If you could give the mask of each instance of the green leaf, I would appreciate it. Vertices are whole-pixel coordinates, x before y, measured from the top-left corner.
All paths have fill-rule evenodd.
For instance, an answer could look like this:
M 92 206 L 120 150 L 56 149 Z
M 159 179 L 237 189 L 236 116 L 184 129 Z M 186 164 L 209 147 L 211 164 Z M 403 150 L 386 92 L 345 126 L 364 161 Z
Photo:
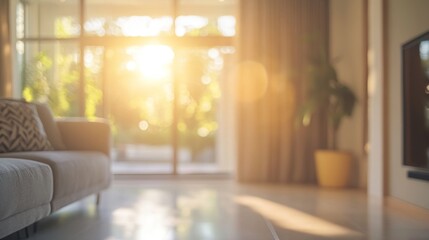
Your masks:
M 308 66 L 308 72 L 306 82 L 307 94 L 305 99 L 298 111 L 297 118 L 300 125 L 307 126 L 310 124 L 312 118 L 316 112 L 321 112 L 327 110 L 327 114 L 322 115 L 326 116 L 331 128 L 335 131 L 337 131 L 344 117 L 352 115 L 357 100 L 355 95 L 351 89 L 339 81 L 335 68 L 329 61 L 323 51 L 319 56 L 313 56 L 313 59 L 310 59 L 311 65 Z M 335 140 L 331 142 L 336 142 Z

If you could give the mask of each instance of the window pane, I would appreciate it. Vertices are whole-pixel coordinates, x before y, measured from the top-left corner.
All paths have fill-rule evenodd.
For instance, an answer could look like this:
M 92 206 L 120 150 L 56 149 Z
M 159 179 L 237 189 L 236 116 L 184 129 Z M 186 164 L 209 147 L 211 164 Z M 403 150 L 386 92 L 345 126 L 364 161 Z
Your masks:
M 86 34 L 98 36 L 155 36 L 170 35 L 172 24 L 172 14 L 173 12 L 171 0 L 159 0 L 155 1 L 149 0 L 127 0 L 125 5 L 123 1 L 111 0 L 104 1 L 100 0 L 86 0 L 86 18 L 84 28 Z
M 25 50 L 23 53 L 24 64 L 21 66 L 22 70 L 23 88 L 22 95 L 28 101 L 33 101 L 48 102 L 56 116 L 79 116 L 79 111 L 78 107 L 79 91 L 79 52 L 77 43 L 43 42 L 36 43 L 32 42 L 30 43 L 25 43 Z
M 179 15 L 176 20 L 176 27 L 175 31 L 177 36 L 234 36 L 236 33 L 236 12 L 238 5 L 238 0 L 183 0 L 179 0 L 180 3 L 179 8 Z
M 136 170 L 140 172 L 171 173 L 171 165 L 173 149 L 171 138 L 171 131 L 173 118 L 172 111 L 173 101 L 172 78 L 171 66 L 173 62 L 174 54 L 170 47 L 163 45 L 148 45 L 144 46 L 131 46 L 120 48 L 114 48 L 106 50 L 106 59 L 104 67 L 105 84 L 108 114 L 112 127 L 115 149 L 113 157 L 117 162 L 114 167 L 115 173 L 122 172 L 121 168 L 130 171 Z M 147 166 L 141 169 L 135 164 L 130 170 L 129 163 L 145 162 Z
M 54 37 L 61 38 L 76 37 L 80 35 L 79 12 L 79 0 L 63 0 L 59 1 L 47 0 L 29 0 L 27 1 L 21 1 L 25 14 L 25 37 Z M 18 32 L 18 38 L 19 36 L 19 30 Z
M 85 116 L 89 118 L 96 117 L 104 117 L 103 100 L 104 91 L 103 84 L 103 70 L 105 51 L 104 47 L 86 47 L 84 55 L 85 81 Z
M 208 49 L 189 49 L 178 51 L 177 58 L 178 69 L 179 97 L 178 101 L 179 109 L 179 119 L 177 128 L 179 132 L 179 173 L 200 172 L 214 172 L 219 171 L 219 166 L 216 160 L 217 148 L 216 150 L 217 139 L 220 122 L 219 115 L 221 109 L 220 102 L 222 87 L 222 82 L 226 81 L 227 69 L 224 62 L 230 62 L 235 51 L 233 47 L 217 47 Z

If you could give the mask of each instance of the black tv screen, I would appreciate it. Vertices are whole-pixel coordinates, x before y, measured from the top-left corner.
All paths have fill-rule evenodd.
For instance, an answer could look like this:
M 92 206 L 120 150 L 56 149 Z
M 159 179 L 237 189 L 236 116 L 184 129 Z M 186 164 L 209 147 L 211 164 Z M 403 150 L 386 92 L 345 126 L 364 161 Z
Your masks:
M 429 31 L 402 45 L 402 71 L 403 93 L 403 125 L 404 149 L 403 164 L 407 166 L 411 166 L 420 168 L 429 169 Z

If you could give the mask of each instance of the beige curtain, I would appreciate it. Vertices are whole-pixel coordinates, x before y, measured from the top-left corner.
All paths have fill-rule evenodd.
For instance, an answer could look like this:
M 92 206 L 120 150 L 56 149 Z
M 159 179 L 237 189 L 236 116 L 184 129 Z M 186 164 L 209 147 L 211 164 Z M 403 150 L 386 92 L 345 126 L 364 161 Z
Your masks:
M 11 44 L 10 34 L 9 15 L 9 0 L 0 0 L 0 97 L 10 97 L 12 90 L 12 76 L 11 74 L 12 70 L 11 49 L 12 51 Z
M 328 0 L 244 0 L 240 2 L 239 43 L 240 73 L 237 78 L 238 122 L 238 152 L 237 177 L 239 181 L 266 182 L 315 182 L 313 150 L 325 146 L 326 132 L 325 124 L 314 119 L 309 127 L 296 127 L 295 114 L 297 107 L 304 97 L 305 93 L 304 79 L 310 55 L 317 49 L 328 46 L 328 11 L 329 7 Z

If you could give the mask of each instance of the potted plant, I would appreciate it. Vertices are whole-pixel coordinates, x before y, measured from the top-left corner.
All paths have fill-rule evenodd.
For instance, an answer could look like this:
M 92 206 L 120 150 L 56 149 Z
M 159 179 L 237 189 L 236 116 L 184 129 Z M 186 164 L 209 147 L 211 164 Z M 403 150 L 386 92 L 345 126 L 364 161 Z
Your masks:
M 344 117 L 351 116 L 355 107 L 356 97 L 351 89 L 339 81 L 335 68 L 328 59 L 327 54 L 321 54 L 315 58 L 311 59 L 308 75 L 306 80 L 307 88 L 307 94 L 304 102 L 299 110 L 298 119 L 302 125 L 307 126 L 310 124 L 312 118 L 316 116 L 324 118 L 322 122 L 327 123 L 328 135 L 328 148 L 315 151 L 316 171 L 318 181 L 321 186 L 338 187 L 346 186 L 349 182 L 352 159 L 351 154 L 347 152 L 338 150 L 337 145 L 337 132 Z

